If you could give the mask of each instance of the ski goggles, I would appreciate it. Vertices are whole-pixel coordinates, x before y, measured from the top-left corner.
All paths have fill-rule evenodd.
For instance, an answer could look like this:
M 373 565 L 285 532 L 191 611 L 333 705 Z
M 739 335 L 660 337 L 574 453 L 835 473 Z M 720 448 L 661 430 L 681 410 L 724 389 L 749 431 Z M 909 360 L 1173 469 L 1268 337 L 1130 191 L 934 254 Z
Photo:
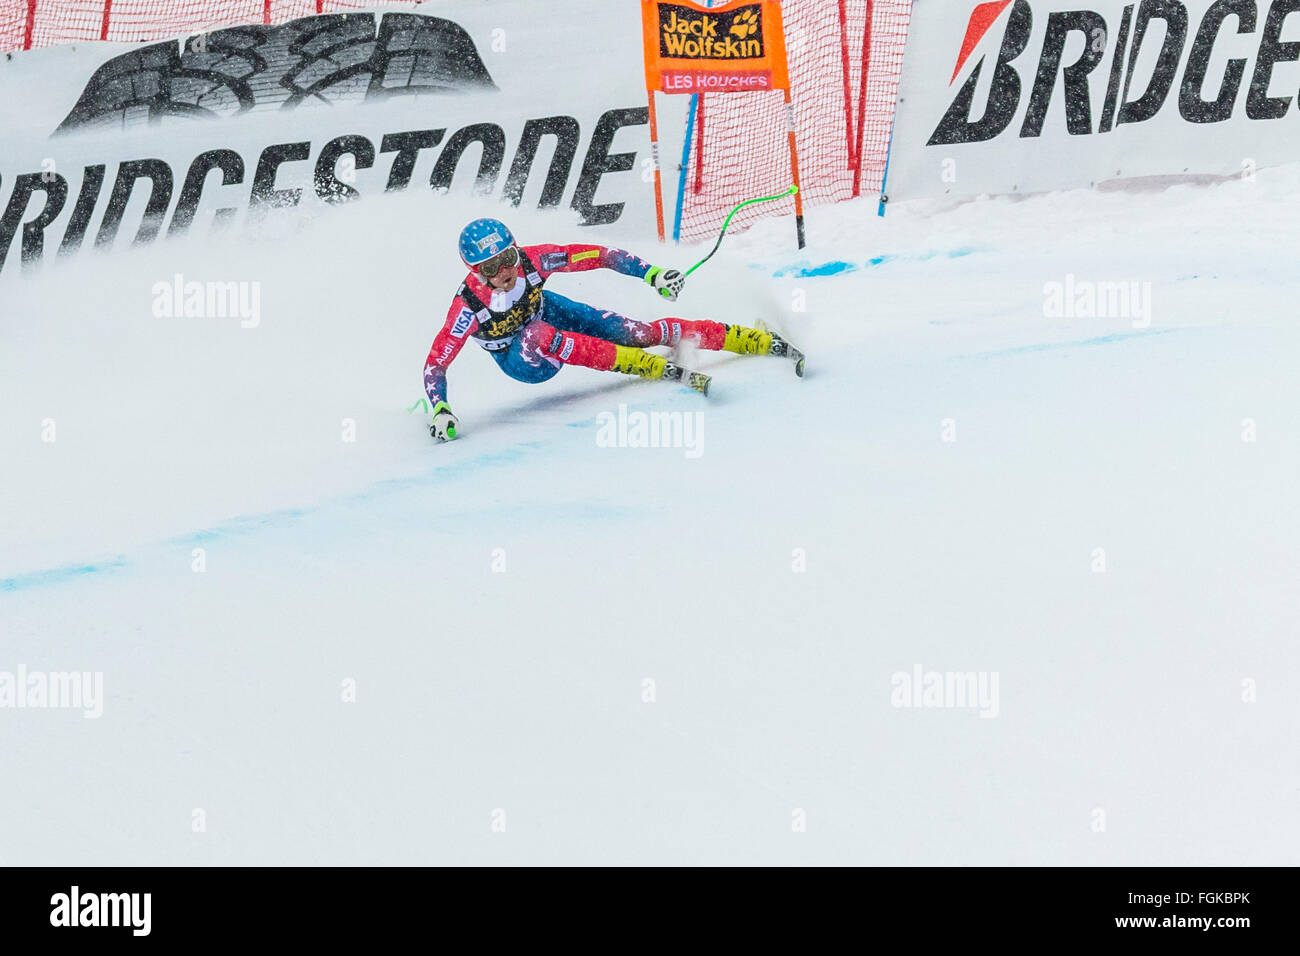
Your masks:
M 520 260 L 520 255 L 517 247 L 512 246 L 496 256 L 478 265 L 477 270 L 485 278 L 493 278 L 504 268 L 511 268 L 517 266 Z

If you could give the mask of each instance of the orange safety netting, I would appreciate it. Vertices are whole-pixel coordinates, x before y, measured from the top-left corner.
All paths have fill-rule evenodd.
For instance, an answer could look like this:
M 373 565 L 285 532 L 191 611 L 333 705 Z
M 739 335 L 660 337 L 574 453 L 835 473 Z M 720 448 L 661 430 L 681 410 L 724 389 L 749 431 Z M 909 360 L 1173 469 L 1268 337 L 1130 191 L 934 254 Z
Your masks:
M 840 201 L 864 193 L 878 193 L 883 180 L 912 0 L 783 0 L 782 8 L 790 70 L 802 195 L 805 205 Z M 730 208 L 747 199 L 781 193 L 792 184 L 784 96 L 781 92 L 703 93 L 697 98 L 684 185 L 679 237 L 689 241 L 715 234 Z M 793 214 L 794 199 L 746 207 L 733 219 L 733 228 L 765 216 Z
M 0 0 L 0 52 L 92 40 L 126 42 L 159 40 L 199 31 L 210 27 L 251 23 L 274 24 L 309 15 L 375 7 L 375 0 Z M 388 5 L 417 7 L 421 0 L 382 0 Z

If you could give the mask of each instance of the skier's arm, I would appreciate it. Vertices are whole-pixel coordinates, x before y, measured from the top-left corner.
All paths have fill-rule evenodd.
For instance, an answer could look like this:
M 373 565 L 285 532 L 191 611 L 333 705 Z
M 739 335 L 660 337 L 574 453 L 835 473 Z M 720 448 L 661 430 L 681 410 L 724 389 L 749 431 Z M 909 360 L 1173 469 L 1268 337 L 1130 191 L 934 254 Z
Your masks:
M 675 270 L 657 267 L 627 251 L 598 245 L 580 243 L 563 245 L 549 244 L 528 247 L 527 251 L 544 278 L 557 272 L 580 272 L 603 268 L 641 279 L 649 284 L 667 298 L 675 300 L 686 279 Z
M 624 250 L 591 244 L 578 243 L 574 244 L 544 244 L 526 247 L 529 257 L 537 266 L 544 279 L 555 272 L 583 272 L 598 269 L 607 269 L 638 278 L 644 278 L 652 268 L 650 263 Z
M 446 400 L 446 371 L 465 343 L 467 336 L 478 328 L 474 314 L 459 295 L 453 299 L 443 326 L 437 334 L 426 359 L 424 371 L 424 386 L 431 408 Z

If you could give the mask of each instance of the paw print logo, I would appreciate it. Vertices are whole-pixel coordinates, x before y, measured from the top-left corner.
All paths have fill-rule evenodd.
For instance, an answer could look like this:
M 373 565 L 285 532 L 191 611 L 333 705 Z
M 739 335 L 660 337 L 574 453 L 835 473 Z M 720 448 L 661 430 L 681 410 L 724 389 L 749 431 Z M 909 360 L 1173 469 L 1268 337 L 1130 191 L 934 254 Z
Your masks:
M 736 19 L 729 32 L 741 39 L 748 38 L 758 31 L 758 19 L 757 12 L 751 8 L 741 13 Z

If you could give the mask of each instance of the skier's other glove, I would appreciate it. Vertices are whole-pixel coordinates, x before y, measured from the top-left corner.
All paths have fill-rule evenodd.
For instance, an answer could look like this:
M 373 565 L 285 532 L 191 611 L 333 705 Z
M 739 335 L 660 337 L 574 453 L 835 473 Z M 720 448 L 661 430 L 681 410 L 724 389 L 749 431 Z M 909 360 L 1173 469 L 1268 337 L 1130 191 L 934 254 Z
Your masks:
M 433 418 L 429 429 L 431 437 L 440 442 L 452 440 L 458 437 L 458 420 L 451 411 L 446 402 L 437 402 L 432 411 Z
M 661 296 L 672 301 L 677 300 L 687 278 L 677 270 L 653 267 L 645 274 L 645 281 L 657 290 Z

